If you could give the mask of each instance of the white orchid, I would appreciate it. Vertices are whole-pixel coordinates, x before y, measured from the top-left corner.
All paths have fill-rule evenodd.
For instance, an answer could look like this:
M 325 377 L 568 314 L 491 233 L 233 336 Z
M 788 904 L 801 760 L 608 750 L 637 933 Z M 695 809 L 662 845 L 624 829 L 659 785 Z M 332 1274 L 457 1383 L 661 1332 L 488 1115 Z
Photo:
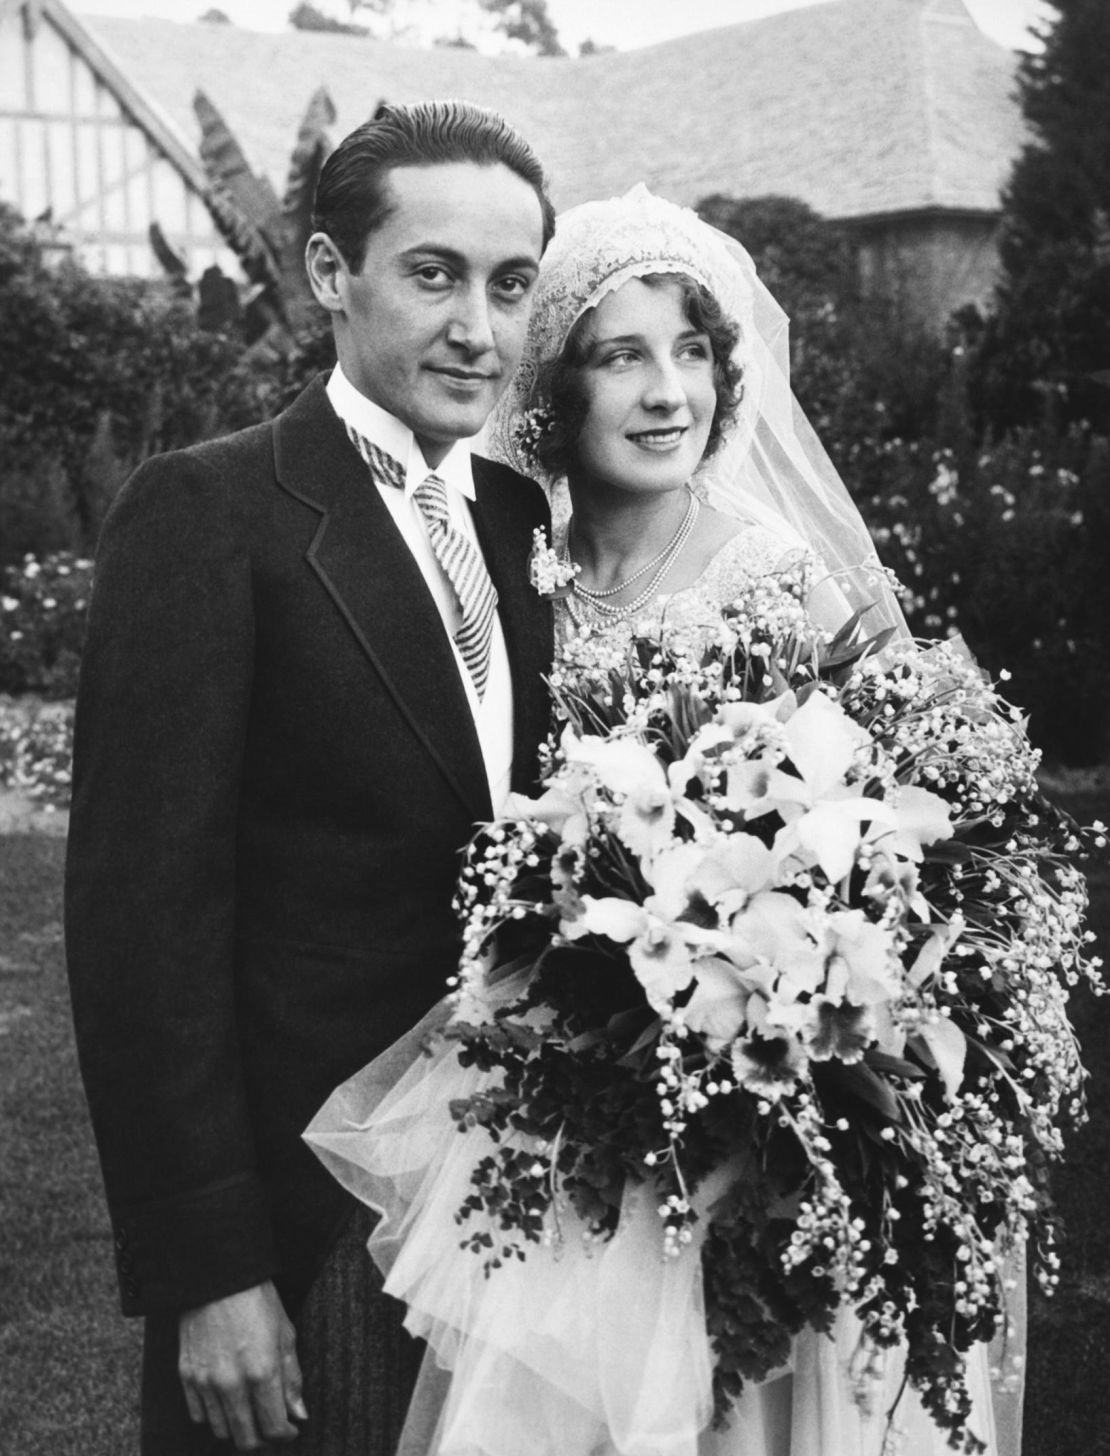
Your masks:
M 536 800 L 519 793 L 509 794 L 503 812 L 504 818 L 525 820 L 542 824 L 553 830 L 565 844 L 584 844 L 588 838 L 589 824 L 583 793 L 572 792 L 572 786 L 560 781 L 548 788 Z
M 892 805 L 894 812 L 889 820 L 876 819 L 868 838 L 887 853 L 906 860 L 921 861 L 924 846 L 952 837 L 953 831 L 949 806 L 941 797 L 926 789 L 910 785 L 899 787 Z
M 902 970 L 895 942 L 890 930 L 869 921 L 860 909 L 835 911 L 823 917 L 821 944 L 826 970 L 823 995 L 836 1004 L 873 1005 L 896 1000 L 901 992 Z
M 862 891 L 863 895 L 882 904 L 889 902 L 892 897 L 921 920 L 927 922 L 931 919 L 930 906 L 919 888 L 919 873 L 915 864 L 897 859 L 886 851 L 887 845 L 880 845 L 880 852 L 874 856 Z
M 800 867 L 817 864 L 832 883 L 840 882 L 856 863 L 862 844 L 880 845 L 887 854 L 920 861 L 924 846 L 953 833 L 947 807 L 937 794 L 915 787 L 901 788 L 893 801 L 859 793 L 847 779 L 862 749 L 871 745 L 870 734 L 851 720 L 841 707 L 820 693 L 813 693 L 784 726 L 784 741 L 794 775 L 776 769 L 764 786 L 761 812 L 776 810 L 786 822 L 775 839 L 775 851 L 781 862 L 796 861 Z
M 938 1014 L 934 1018 L 920 1024 L 911 1040 L 919 1054 L 936 1067 L 950 1100 L 956 1096 L 963 1080 L 967 1043 L 963 1032 L 948 1017 Z
M 726 924 L 745 907 L 753 896 L 773 884 L 776 865 L 773 855 L 766 845 L 753 834 L 738 832 L 726 836 L 720 835 L 713 844 L 699 853 L 696 865 L 691 867 L 690 886 L 717 914 L 720 921 Z
M 754 994 L 749 998 L 747 1009 L 748 1036 L 733 1042 L 730 1057 L 733 1073 L 739 1085 L 758 1096 L 774 1102 L 791 1090 L 805 1071 L 808 1059 L 803 1044 L 790 1031 L 785 1031 L 772 1020 L 769 1006 L 762 996 Z
M 709 1052 L 717 1053 L 734 1041 L 746 1024 L 748 1003 L 753 992 L 763 988 L 761 976 L 748 974 L 726 958 L 714 956 L 698 960 L 696 967 L 696 986 L 683 1012 L 683 1019 L 688 1029 L 704 1037 Z
M 666 773 L 656 754 L 644 744 L 631 737 L 605 739 L 591 735 L 579 737 L 565 734 L 562 747 L 568 766 L 587 766 L 602 788 L 617 800 L 616 834 L 634 854 L 648 861 L 671 842 L 675 821 L 674 795 Z
M 745 968 L 758 964 L 770 967 L 777 974 L 776 991 L 783 1000 L 792 1001 L 799 996 L 814 993 L 820 986 L 823 974 L 823 963 L 819 949 L 814 939 L 808 910 L 792 893 L 780 890 L 765 890 L 753 895 L 742 911 L 733 917 L 730 925 L 729 958 Z
M 860 750 L 870 747 L 871 739 L 868 731 L 852 720 L 839 705 L 820 692 L 813 692 L 785 723 L 783 735 L 787 754 L 805 788 L 797 802 L 810 806 L 842 785 Z
M 587 895 L 581 898 L 581 912 L 577 919 L 560 924 L 566 939 L 575 940 L 591 933 L 628 946 L 629 961 L 650 1005 L 661 1016 L 670 1016 L 675 997 L 690 986 L 694 973 L 690 949 L 679 928 L 656 913 L 650 901 L 642 904 L 618 897 L 595 897 Z

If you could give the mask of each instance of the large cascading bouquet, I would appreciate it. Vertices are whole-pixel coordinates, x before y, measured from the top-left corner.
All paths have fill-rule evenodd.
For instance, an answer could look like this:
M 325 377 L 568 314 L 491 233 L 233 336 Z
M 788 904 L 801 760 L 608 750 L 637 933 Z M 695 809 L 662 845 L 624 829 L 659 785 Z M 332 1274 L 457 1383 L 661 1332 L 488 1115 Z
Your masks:
M 629 1182 L 650 1186 L 664 1227 L 665 1258 L 701 1257 L 718 1420 L 742 1388 L 782 1365 L 802 1327 L 828 1330 L 842 1301 L 855 1308 L 871 1348 L 904 1346 L 906 1378 L 953 1445 L 976 1451 L 962 1354 L 1006 1324 L 1005 1253 L 1030 1237 L 1043 1284 L 1056 1280 L 1046 1168 L 1061 1151 L 1061 1127 L 1082 1120 L 1084 1074 L 1065 1006 L 1070 985 L 1100 976 L 1083 927 L 1086 887 L 1075 862 L 1086 838 L 1039 790 L 1024 725 L 957 645 L 865 641 L 857 618 L 835 635 L 815 631 L 806 616 L 807 568 L 802 564 L 753 583 L 713 627 L 635 635 L 625 654 L 583 633 L 551 685 L 566 724 L 547 761 L 542 798 L 522 801 L 473 843 L 460 886 L 465 945 L 450 1031 L 464 1063 L 491 1074 L 451 1109 L 462 1130 L 481 1124 L 496 1148 L 476 1161 L 471 1193 L 458 1215 L 464 1242 L 493 1268 L 558 1232 L 570 1209 L 592 1239 L 612 1235 Z M 489 964 L 496 931 L 510 921 L 533 952 L 521 994 L 505 1006 Z

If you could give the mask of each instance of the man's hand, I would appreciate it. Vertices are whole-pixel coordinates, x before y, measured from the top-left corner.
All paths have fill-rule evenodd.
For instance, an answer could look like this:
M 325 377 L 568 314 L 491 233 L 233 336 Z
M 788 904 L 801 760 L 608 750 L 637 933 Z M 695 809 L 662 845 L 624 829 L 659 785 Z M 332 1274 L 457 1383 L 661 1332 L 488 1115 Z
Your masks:
M 272 1283 L 268 1282 L 184 1313 L 179 1322 L 179 1372 L 191 1420 L 209 1425 L 216 1437 L 232 1440 L 237 1450 L 256 1450 L 266 1442 L 294 1440 L 298 1431 L 288 1417 L 307 1418 L 301 1395 L 301 1373 L 295 1347 L 295 1333 Z

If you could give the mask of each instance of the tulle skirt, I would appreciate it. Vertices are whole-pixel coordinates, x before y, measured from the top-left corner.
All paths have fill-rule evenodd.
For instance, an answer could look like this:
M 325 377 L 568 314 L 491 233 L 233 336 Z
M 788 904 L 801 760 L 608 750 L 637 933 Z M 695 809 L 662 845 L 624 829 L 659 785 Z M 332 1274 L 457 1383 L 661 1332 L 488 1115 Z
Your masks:
M 476 1161 L 494 1146 L 481 1128 L 458 1133 L 448 1103 L 476 1091 L 490 1075 L 459 1065 L 455 1044 L 435 1036 L 449 1014 L 442 1005 L 392 1048 L 337 1089 L 305 1133 L 306 1139 L 342 1185 L 382 1215 L 368 1245 L 389 1292 L 407 1305 L 406 1327 L 429 1344 L 398 1456 L 896 1456 L 940 1456 L 950 1448 L 909 1388 L 903 1389 L 901 1355 L 861 1350 L 859 1322 L 850 1310 L 841 1311 L 831 1337 L 806 1330 L 794 1340 L 789 1364 L 758 1385 L 747 1385 L 724 1430 L 712 1430 L 712 1353 L 706 1329 L 697 1243 L 672 1260 L 662 1257 L 662 1224 L 649 1189 L 629 1188 L 614 1238 L 590 1243 L 569 1208 L 561 1214 L 559 1236 L 485 1274 L 483 1257 L 459 1246 L 467 1230 L 456 1222 Z M 975 1407 L 971 1426 L 993 1456 L 1020 1456 L 1020 1393 L 991 1390 L 989 1349 L 979 1345 L 969 1354 L 968 1379 Z

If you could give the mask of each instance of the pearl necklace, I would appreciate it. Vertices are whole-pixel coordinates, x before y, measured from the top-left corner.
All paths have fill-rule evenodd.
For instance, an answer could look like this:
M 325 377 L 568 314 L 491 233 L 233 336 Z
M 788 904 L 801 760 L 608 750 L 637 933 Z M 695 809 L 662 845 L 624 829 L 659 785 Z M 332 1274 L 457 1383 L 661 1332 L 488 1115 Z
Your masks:
M 657 556 L 613 587 L 599 590 L 584 588 L 576 578 L 571 584 L 572 597 L 579 599 L 604 621 L 617 623 L 627 619 L 643 608 L 657 594 L 658 588 L 688 541 L 700 510 L 700 502 L 688 485 L 689 504 L 685 515 L 672 539 Z M 653 568 L 657 568 L 647 586 L 631 602 L 616 606 L 606 600 L 622 591 Z M 568 530 L 568 541 L 564 553 L 566 561 L 570 563 Z

